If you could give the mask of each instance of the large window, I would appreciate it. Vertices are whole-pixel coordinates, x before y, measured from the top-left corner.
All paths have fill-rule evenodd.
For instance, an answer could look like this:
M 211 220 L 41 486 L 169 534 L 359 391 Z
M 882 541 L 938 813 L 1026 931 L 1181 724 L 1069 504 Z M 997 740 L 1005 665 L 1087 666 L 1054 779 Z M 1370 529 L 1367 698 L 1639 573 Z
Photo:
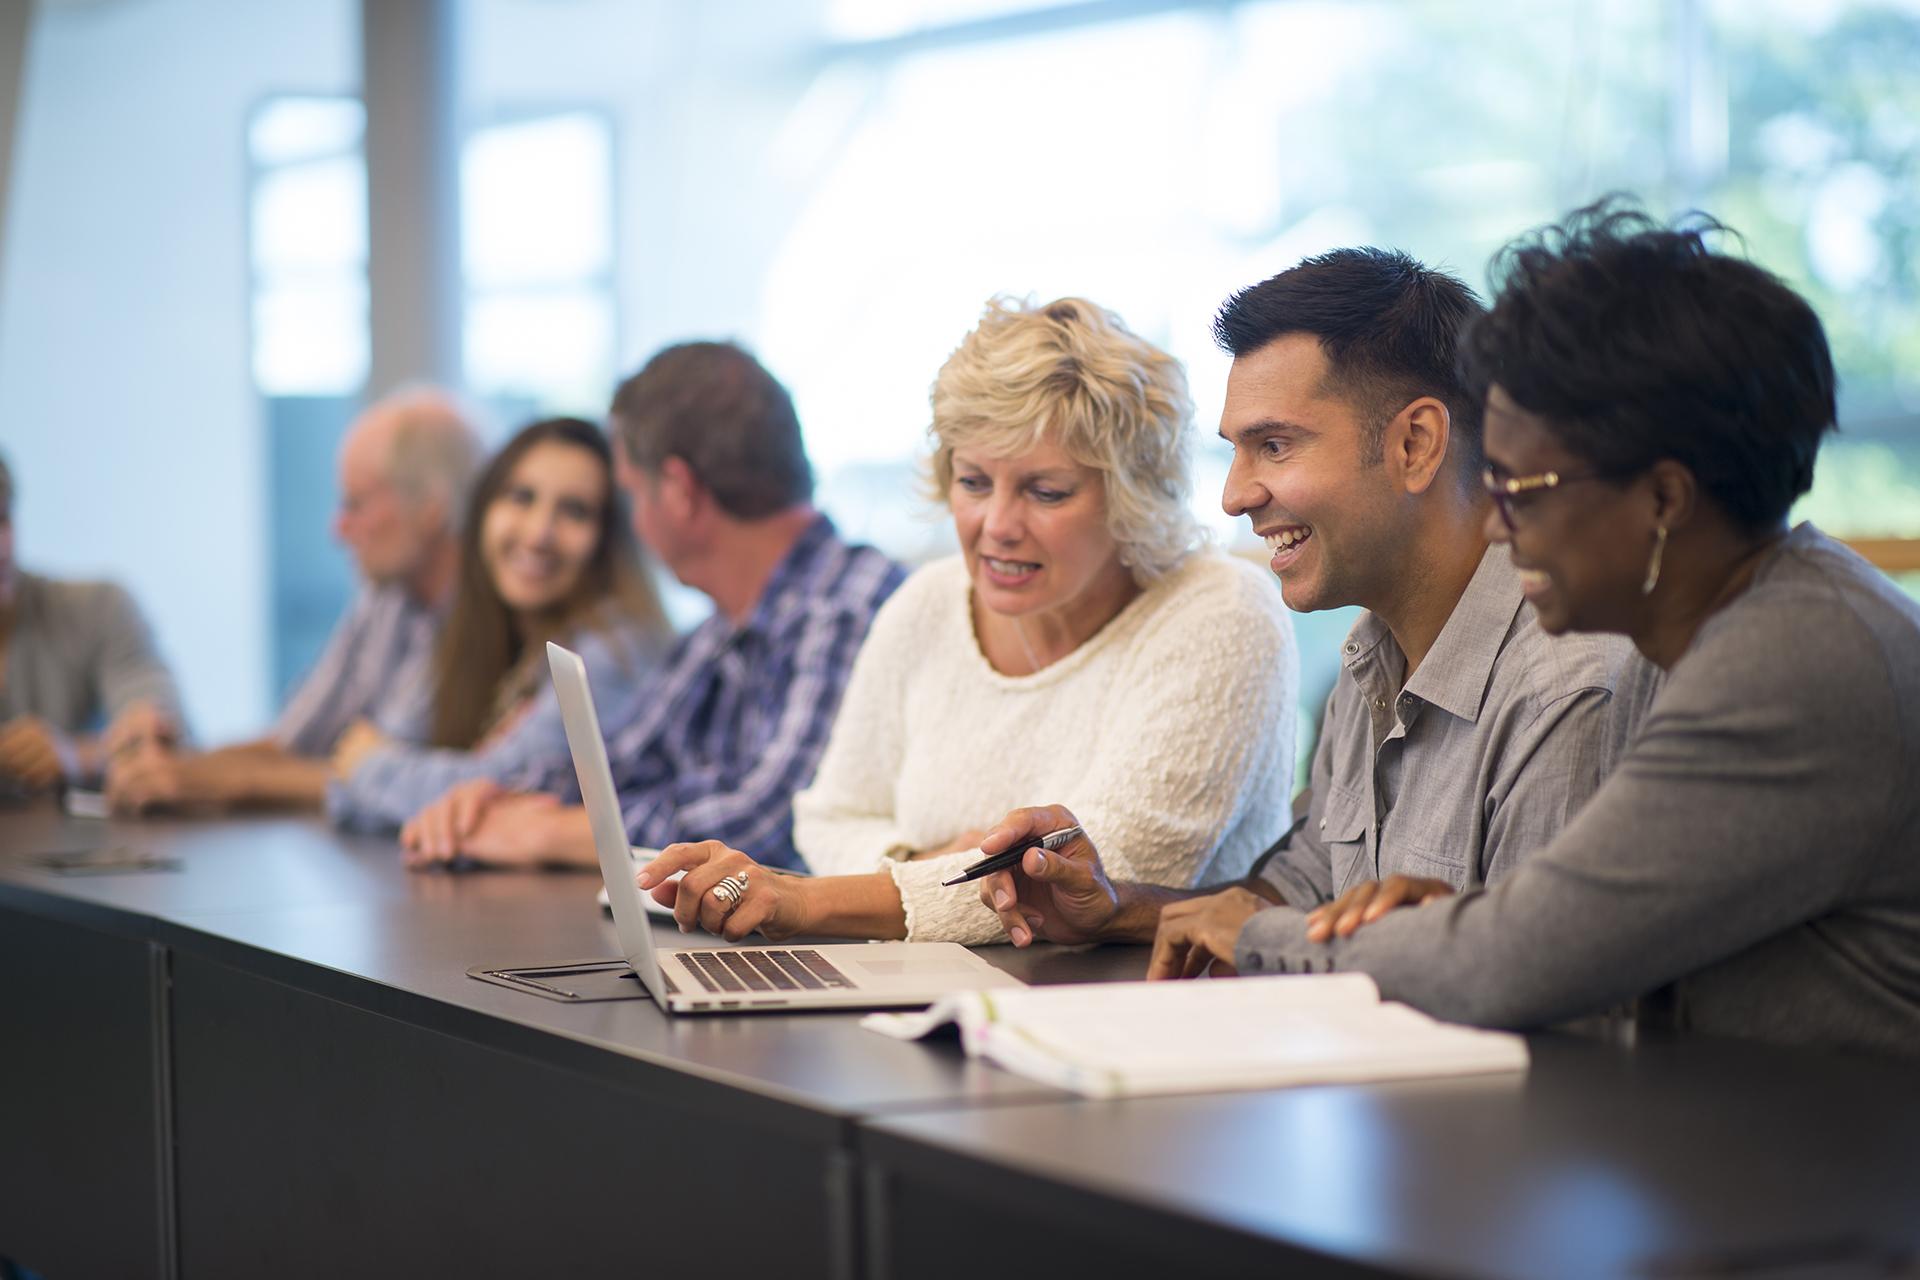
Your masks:
M 1751 254 L 1807 292 L 1826 318 L 1844 377 L 1844 437 L 1830 448 L 1809 510 L 1842 531 L 1920 532 L 1920 83 L 1920 5 L 1623 0 L 1613 4 L 1282 3 L 1207 5 L 1127 18 L 1125 6 L 1061 6 L 995 21 L 1000 4 L 926 3 L 884 16 L 872 6 L 844 0 L 833 11 L 853 40 L 837 46 L 788 123 L 795 137 L 832 136 L 765 281 L 760 330 L 771 360 L 795 381 L 830 494 L 851 521 L 898 545 L 916 538 L 903 477 L 926 416 L 926 384 L 989 293 L 1084 294 L 1119 310 L 1132 326 L 1188 360 L 1206 433 L 1219 403 L 1225 361 L 1208 347 L 1207 318 L 1225 294 L 1321 249 L 1359 242 L 1398 245 L 1483 287 L 1486 259 L 1509 236 L 1613 189 L 1638 193 L 1659 213 L 1702 206 L 1743 230 Z M 1196 507 L 1232 537 L 1215 504 L 1222 457 L 1204 447 Z
M 462 262 L 467 292 L 463 359 L 468 383 L 475 392 L 499 404 L 593 413 L 604 407 L 613 375 L 616 329 L 613 284 L 615 248 L 611 127 L 603 113 L 578 110 L 542 113 L 479 128 L 469 134 L 461 161 Z
M 350 396 L 359 393 L 368 369 L 366 168 L 363 153 L 364 112 L 357 99 L 333 97 L 276 97 L 256 110 L 248 131 L 248 151 L 253 166 L 251 247 L 253 332 L 252 363 L 255 386 L 265 396 Z
M 266 460 L 271 691 L 277 703 L 316 659 L 353 588 L 351 565 L 329 537 L 337 500 L 335 454 L 367 380 L 369 364 L 368 235 L 363 106 L 356 97 L 275 96 L 255 109 L 246 134 L 251 167 L 250 236 L 253 383 L 261 401 Z

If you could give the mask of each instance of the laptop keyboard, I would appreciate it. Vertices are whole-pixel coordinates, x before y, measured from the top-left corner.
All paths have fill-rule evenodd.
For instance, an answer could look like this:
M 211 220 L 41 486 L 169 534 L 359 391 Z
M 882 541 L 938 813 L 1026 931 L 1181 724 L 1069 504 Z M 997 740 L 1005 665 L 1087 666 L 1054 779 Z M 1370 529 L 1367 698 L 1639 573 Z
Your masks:
M 709 992 L 741 992 L 745 991 L 853 989 L 856 985 L 815 950 L 753 949 L 749 950 L 683 951 L 678 954 L 685 965 Z

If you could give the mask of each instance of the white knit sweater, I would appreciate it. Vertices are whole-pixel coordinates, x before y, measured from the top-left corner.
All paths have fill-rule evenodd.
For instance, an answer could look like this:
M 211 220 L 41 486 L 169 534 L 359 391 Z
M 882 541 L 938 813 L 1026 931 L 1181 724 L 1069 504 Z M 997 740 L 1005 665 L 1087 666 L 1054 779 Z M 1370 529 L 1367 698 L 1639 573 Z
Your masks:
M 817 875 L 889 870 L 902 897 L 910 939 L 983 943 L 1004 939 L 998 919 L 979 902 L 977 885 L 941 886 L 978 852 L 907 862 L 907 851 L 940 847 L 968 829 L 989 829 L 1014 807 L 1064 803 L 1086 827 L 1112 877 L 1183 887 L 1241 874 L 1289 825 L 1299 667 L 1289 616 L 1274 584 L 1254 565 L 1204 550 L 1144 591 L 1079 649 L 1035 674 L 1009 677 L 994 670 L 980 652 L 971 620 L 969 579 L 960 556 L 938 561 L 915 573 L 879 612 L 857 660 L 815 782 L 794 797 L 795 847 Z

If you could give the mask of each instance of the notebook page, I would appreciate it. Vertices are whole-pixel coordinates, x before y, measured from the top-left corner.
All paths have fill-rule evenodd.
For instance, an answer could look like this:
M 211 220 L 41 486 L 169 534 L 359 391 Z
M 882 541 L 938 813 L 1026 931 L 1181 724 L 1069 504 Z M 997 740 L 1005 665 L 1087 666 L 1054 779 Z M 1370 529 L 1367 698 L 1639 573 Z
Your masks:
M 1516 1036 L 1442 1024 L 1403 1005 L 1379 1004 L 1376 987 L 1363 975 L 1319 975 L 1169 983 L 1137 983 L 1045 988 L 962 998 L 915 1021 L 924 1026 L 947 1020 L 960 1022 L 967 1050 L 1027 1077 L 1093 1096 L 1202 1091 L 1525 1069 L 1525 1042 Z

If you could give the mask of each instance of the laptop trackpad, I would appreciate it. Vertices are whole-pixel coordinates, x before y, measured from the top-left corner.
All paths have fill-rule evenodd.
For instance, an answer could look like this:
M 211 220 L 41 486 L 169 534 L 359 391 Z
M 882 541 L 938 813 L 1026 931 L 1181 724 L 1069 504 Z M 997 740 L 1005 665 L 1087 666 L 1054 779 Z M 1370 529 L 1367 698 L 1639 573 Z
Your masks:
M 875 977 L 919 976 L 950 973 L 977 972 L 979 967 L 964 953 L 957 955 L 929 954 L 922 953 L 910 959 L 862 958 L 842 962 Z

